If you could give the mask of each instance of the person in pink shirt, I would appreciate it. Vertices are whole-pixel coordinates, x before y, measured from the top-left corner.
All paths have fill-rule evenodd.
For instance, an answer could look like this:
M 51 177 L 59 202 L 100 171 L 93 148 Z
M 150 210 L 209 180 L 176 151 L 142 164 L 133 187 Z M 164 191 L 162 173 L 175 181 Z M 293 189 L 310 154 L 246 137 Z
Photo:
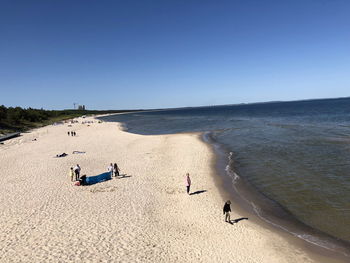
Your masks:
M 186 175 L 185 182 L 187 189 L 187 194 L 191 194 L 190 193 L 191 180 L 189 174 L 188 172 Z

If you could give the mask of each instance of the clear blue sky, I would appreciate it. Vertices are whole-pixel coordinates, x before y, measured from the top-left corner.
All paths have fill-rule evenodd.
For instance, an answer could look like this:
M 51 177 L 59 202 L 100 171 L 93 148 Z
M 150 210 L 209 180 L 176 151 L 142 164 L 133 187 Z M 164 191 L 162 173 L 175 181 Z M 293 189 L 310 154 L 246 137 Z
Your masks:
M 119 109 L 172 107 L 238 103 L 277 100 L 288 100 L 350 96 L 350 0 L 280 0 L 204 1 L 179 0 L 99 1 L 0 0 L 0 105 L 56 109 L 73 108 L 73 102 L 86 105 L 90 109 Z

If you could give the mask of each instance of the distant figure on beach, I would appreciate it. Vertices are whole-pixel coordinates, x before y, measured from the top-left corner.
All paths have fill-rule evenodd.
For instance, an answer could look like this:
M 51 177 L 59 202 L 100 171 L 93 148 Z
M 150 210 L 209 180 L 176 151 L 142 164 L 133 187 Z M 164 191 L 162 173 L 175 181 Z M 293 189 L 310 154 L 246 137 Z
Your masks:
M 186 173 L 185 183 L 187 190 L 187 194 L 191 194 L 190 193 L 191 180 L 189 174 L 190 173 Z
M 115 163 L 114 162 L 114 166 L 113 170 L 116 178 L 116 176 L 119 176 L 119 172 L 120 170 L 117 164 Z
M 113 165 L 111 162 L 110 164 L 107 169 L 107 170 L 111 175 L 112 178 L 113 174 Z
M 80 177 L 80 173 L 81 169 L 78 163 L 74 168 L 75 175 L 76 177 L 76 181 L 79 181 Z
M 227 222 L 231 223 L 230 218 L 231 207 L 230 209 L 231 201 L 229 200 L 227 201 L 226 202 L 223 208 L 223 213 L 225 216 L 225 222 Z
M 68 155 L 69 154 L 64 153 L 56 155 L 56 157 L 64 157 Z
M 70 132 L 68 130 L 68 136 L 70 136 Z
M 70 176 L 72 183 L 74 181 L 74 177 L 75 173 L 74 172 L 73 167 L 71 167 L 69 172 L 69 176 Z
M 76 132 L 74 130 L 74 136 L 76 136 Z

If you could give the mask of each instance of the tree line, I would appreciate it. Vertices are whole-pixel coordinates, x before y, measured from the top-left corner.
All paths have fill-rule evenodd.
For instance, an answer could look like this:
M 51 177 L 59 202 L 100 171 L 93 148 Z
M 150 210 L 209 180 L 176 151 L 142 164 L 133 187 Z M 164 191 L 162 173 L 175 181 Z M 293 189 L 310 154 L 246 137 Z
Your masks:
M 30 128 L 39 127 L 43 125 L 46 125 L 52 122 L 63 120 L 90 114 L 102 114 L 113 113 L 126 112 L 126 110 L 109 110 L 105 111 L 89 110 L 49 110 L 28 108 L 14 107 L 6 107 L 2 104 L 0 107 L 0 130 L 4 130 L 13 131 L 17 130 L 22 131 Z

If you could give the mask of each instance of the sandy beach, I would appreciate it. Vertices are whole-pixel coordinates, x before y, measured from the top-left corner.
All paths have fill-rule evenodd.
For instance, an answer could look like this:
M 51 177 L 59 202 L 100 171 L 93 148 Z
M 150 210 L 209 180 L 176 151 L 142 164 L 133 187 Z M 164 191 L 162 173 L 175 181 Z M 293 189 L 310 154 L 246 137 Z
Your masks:
M 225 200 L 225 196 L 215 182 L 215 172 L 212 168 L 214 155 L 210 146 L 201 141 L 200 134 L 185 134 L 150 136 L 135 135 L 122 130 L 118 123 L 99 123 L 93 118 L 79 119 L 79 123 L 43 127 L 24 134 L 20 137 L 6 141 L 0 148 L 0 262 L 7 262 L 245 262 L 277 262 L 339 262 L 326 257 L 313 254 L 277 232 L 257 224 L 252 220 L 243 220 L 232 225 L 224 222 L 222 210 Z M 107 166 L 111 163 L 117 162 L 124 176 L 89 186 L 74 186 L 68 175 L 69 168 L 78 164 L 82 167 L 81 175 L 94 176 L 107 171 Z M 192 183 L 191 192 L 198 194 L 187 195 L 185 185 L 185 172 L 190 172 Z M 245 217 L 233 203 L 232 208 L 231 219 Z M 81 124 L 82 120 L 94 120 L 93 125 Z M 67 131 L 76 130 L 77 137 L 68 136 Z M 64 151 L 68 156 L 61 158 L 53 158 Z M 72 154 L 73 150 L 85 152 L 80 154 Z

